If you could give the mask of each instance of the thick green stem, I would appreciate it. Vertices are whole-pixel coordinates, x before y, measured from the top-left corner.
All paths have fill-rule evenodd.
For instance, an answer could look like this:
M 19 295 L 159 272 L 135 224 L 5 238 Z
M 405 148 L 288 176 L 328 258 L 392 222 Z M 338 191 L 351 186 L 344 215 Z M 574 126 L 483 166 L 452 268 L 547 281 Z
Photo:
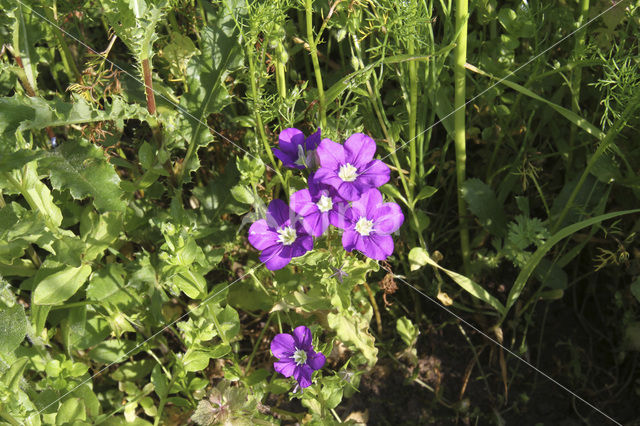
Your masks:
M 467 39 L 468 0 L 456 0 L 456 27 L 460 30 L 454 54 L 454 80 L 455 84 L 454 115 L 454 139 L 456 155 L 456 165 L 458 208 L 460 231 L 460 237 L 463 265 L 465 274 L 468 275 L 470 258 L 469 235 L 466 204 L 462 195 L 462 186 L 465 180 L 466 168 L 465 104 L 465 92 L 466 86 L 465 71 Z
M 286 99 L 286 90 L 285 69 L 285 65 L 283 59 L 285 54 L 283 46 L 281 42 L 278 42 L 276 49 L 276 81 L 279 94 L 282 99 Z
M 326 129 L 326 109 L 324 92 L 321 71 L 318 58 L 317 49 L 317 40 L 313 34 L 313 28 L 312 21 L 313 15 L 312 6 L 313 0 L 305 0 L 306 24 L 308 42 L 318 91 L 318 98 L 320 117 L 321 127 Z

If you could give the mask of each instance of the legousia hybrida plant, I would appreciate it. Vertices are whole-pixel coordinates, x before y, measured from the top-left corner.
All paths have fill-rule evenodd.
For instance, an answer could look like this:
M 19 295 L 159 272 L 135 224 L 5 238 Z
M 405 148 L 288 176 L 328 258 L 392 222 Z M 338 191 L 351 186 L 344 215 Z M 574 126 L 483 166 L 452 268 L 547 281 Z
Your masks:
M 404 220 L 400 206 L 392 202 L 385 202 L 378 188 L 390 180 L 390 169 L 383 161 L 374 159 L 376 145 L 373 139 L 362 133 L 353 134 L 342 145 L 329 139 L 321 139 L 320 128 L 306 139 L 303 132 L 294 128 L 283 129 L 279 136 L 279 148 L 273 148 L 274 155 L 281 160 L 284 167 L 310 171 L 307 179 L 308 187 L 291 194 L 288 205 L 280 199 L 271 200 L 267 208 L 266 218 L 254 222 L 249 229 L 248 239 L 252 246 L 261 252 L 259 257 L 268 269 L 274 271 L 284 268 L 293 258 L 301 256 L 313 249 L 314 239 L 323 236 L 331 226 L 342 230 L 342 247 L 349 252 L 356 250 L 374 260 L 385 260 L 394 252 L 394 243 L 391 234 L 398 231 Z M 275 336 L 271 343 L 271 352 L 279 360 L 273 364 L 275 370 L 286 377 L 293 377 L 302 389 L 311 386 L 313 372 L 322 368 L 325 363 L 325 356 L 313 349 L 311 331 L 306 326 L 300 325 L 294 329 L 292 334 L 282 333 Z M 348 275 L 341 267 L 336 278 L 342 285 L 342 278 Z

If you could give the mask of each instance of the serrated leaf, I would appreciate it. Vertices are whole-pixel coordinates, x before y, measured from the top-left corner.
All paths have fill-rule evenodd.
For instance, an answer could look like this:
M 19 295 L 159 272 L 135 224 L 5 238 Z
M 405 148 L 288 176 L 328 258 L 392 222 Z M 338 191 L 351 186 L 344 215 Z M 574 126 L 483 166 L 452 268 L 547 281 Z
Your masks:
M 187 65 L 187 75 L 186 80 L 189 90 L 181 100 L 181 105 L 188 111 L 193 112 L 193 116 L 184 117 L 182 121 L 186 121 L 191 131 L 187 137 L 194 159 L 198 147 L 207 145 L 213 140 L 211 133 L 206 125 L 207 116 L 212 113 L 221 111 L 230 101 L 230 95 L 224 82 L 230 70 L 238 67 L 242 61 L 240 38 L 233 17 L 225 7 L 219 9 L 219 15 L 209 20 L 209 26 L 205 27 L 201 33 L 200 48 L 201 54 L 193 57 Z M 189 173 L 195 169 L 191 158 L 187 158 L 184 165 L 185 169 L 184 178 L 188 179 Z
M 56 305 L 60 304 L 75 294 L 84 283 L 91 273 L 92 269 L 89 265 L 84 265 L 80 267 L 69 267 L 48 276 L 38 283 L 34 291 L 34 303 L 41 305 Z
M 462 189 L 462 194 L 470 209 L 478 218 L 481 224 L 493 234 L 499 237 L 505 237 L 507 229 L 506 217 L 503 209 L 491 188 L 483 182 L 478 179 L 470 179 L 464 182 Z
M 100 211 L 123 211 L 126 205 L 122 198 L 124 194 L 119 185 L 120 179 L 112 165 L 108 163 L 102 150 L 95 146 L 87 143 L 78 141 L 64 143 L 46 158 L 40 161 L 40 167 L 42 171 L 48 173 L 53 187 L 60 190 L 68 189 L 75 199 L 82 199 L 92 196 L 95 207 Z

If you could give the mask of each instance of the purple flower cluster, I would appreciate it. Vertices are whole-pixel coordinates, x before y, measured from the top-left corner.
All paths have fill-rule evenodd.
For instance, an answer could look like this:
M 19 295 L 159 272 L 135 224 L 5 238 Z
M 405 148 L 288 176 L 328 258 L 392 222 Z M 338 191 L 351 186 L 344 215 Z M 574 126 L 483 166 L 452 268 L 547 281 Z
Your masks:
M 405 219 L 400 208 L 396 203 L 383 203 L 381 194 L 377 188 L 389 181 L 390 175 L 389 167 L 381 161 L 374 159 L 376 144 L 369 136 L 359 133 L 352 135 L 342 145 L 325 138 L 321 140 L 320 129 L 306 138 L 299 129 L 289 128 L 282 131 L 279 138 L 279 149 L 273 149 L 274 155 L 280 159 L 285 167 L 300 169 L 317 169 L 308 176 L 309 187 L 291 194 L 289 207 L 281 200 L 273 200 L 268 206 L 266 218 L 253 223 L 249 230 L 249 241 L 256 249 L 261 250 L 260 260 L 271 270 L 281 269 L 289 263 L 291 258 L 300 256 L 313 248 L 313 237 L 321 237 L 330 225 L 343 230 L 342 241 L 344 249 L 348 251 L 358 250 L 368 257 L 377 260 L 384 260 L 393 253 L 394 243 L 391 234 L 399 229 Z

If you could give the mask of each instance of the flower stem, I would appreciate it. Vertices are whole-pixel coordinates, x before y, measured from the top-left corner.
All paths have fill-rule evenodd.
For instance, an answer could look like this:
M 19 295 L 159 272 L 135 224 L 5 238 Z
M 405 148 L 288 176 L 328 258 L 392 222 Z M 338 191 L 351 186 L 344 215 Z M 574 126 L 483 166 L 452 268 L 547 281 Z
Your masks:
M 273 315 L 269 315 L 267 318 L 266 322 L 262 329 L 260 334 L 254 345 L 253 349 L 249 357 L 245 371 L 250 371 L 250 368 L 254 357 L 257 351 L 259 345 L 262 341 L 264 335 L 269 326 L 270 323 L 273 317 Z
M 365 288 L 368 294 L 374 313 L 376 320 L 377 329 L 380 336 L 382 335 L 382 329 L 381 316 L 373 293 L 371 289 L 368 285 L 366 281 L 363 281 L 363 285 Z
M 465 105 L 465 92 L 466 86 L 465 75 L 467 40 L 468 0 L 456 0 L 456 9 L 455 13 L 456 23 L 459 33 L 454 54 L 454 81 L 455 85 L 454 114 L 454 140 L 456 155 L 456 164 L 458 211 L 460 230 L 460 239 L 464 272 L 467 276 L 469 272 L 470 251 L 469 244 L 469 234 L 466 205 L 462 193 L 462 186 L 465 180 L 466 168 Z
M 313 15 L 312 6 L 313 0 L 305 0 L 306 24 L 307 34 L 310 51 L 318 92 L 318 100 L 319 106 L 321 127 L 326 129 L 326 109 L 324 92 L 320 66 L 319 63 L 317 51 L 317 40 L 313 34 L 313 28 L 312 21 Z

